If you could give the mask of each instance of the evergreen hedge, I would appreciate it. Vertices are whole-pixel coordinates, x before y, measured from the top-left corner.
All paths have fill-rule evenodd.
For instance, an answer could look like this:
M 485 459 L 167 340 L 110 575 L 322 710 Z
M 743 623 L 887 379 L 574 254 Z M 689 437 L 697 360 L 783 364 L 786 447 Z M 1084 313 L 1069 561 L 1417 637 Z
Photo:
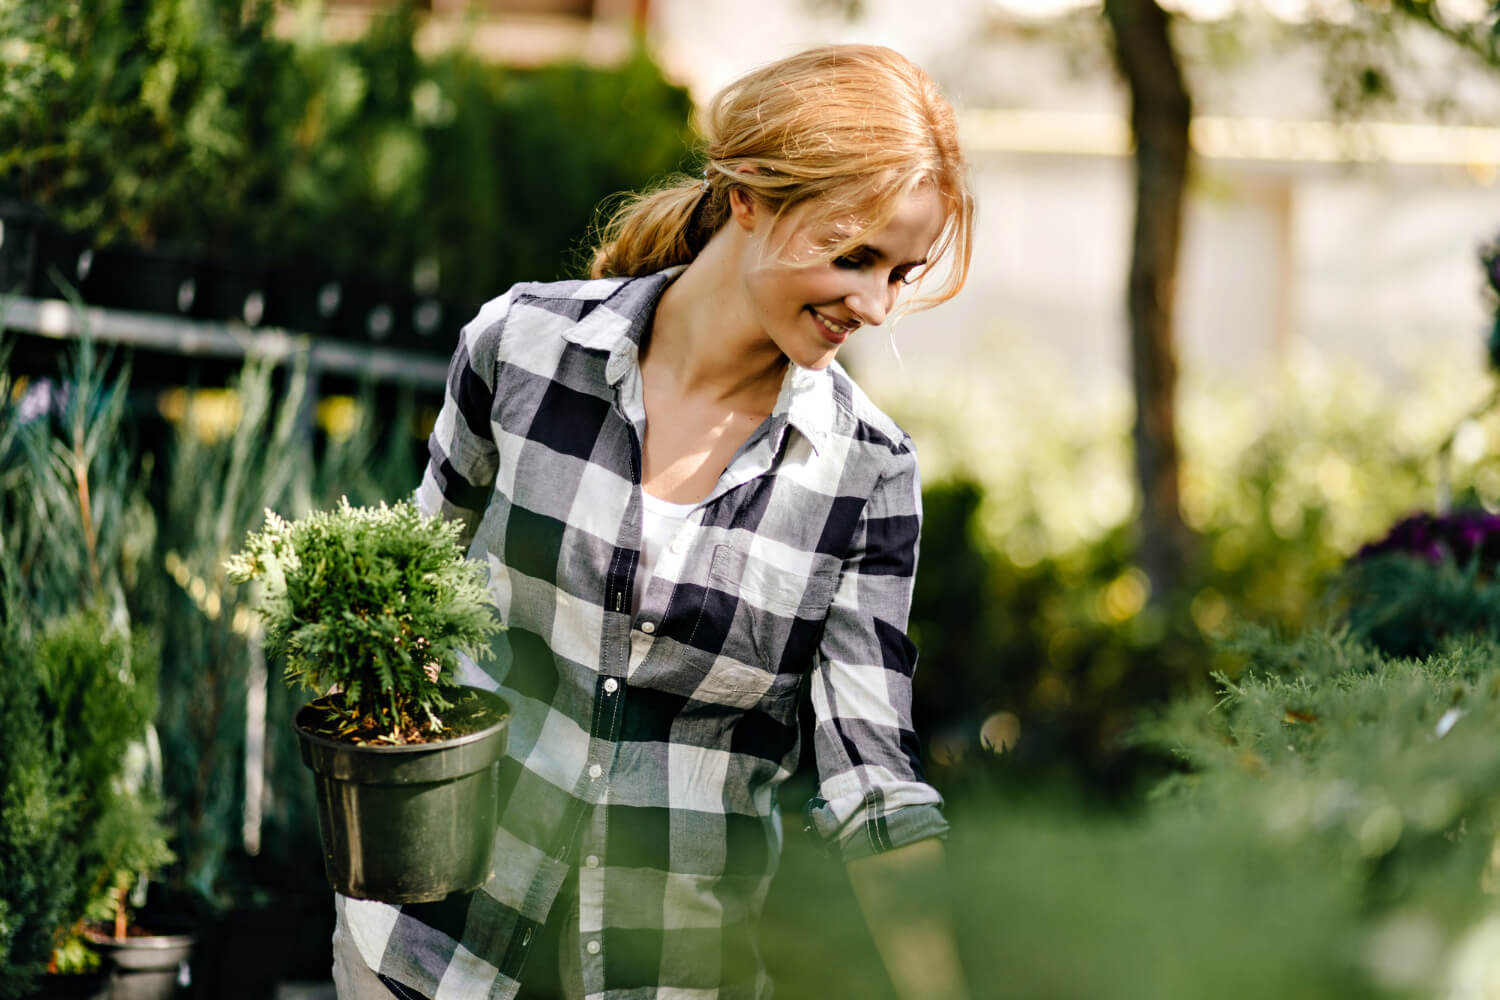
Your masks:
M 0 731 L 6 735 L 0 742 L 0 966 L 8 971 L 0 980 L 0 996 L 9 1000 L 28 995 L 32 982 L 47 968 L 58 930 L 71 922 L 79 846 L 71 837 L 75 802 L 57 760 L 49 754 L 48 721 L 42 714 L 38 678 L 14 629 L 0 635 Z
M 574 275 L 600 199 L 635 188 L 683 166 L 691 104 L 685 89 L 667 82 L 646 52 L 637 50 L 619 66 L 599 68 L 574 63 L 525 70 L 491 65 L 460 49 L 427 58 L 416 51 L 417 16 L 409 7 L 374 16 L 367 34 L 353 42 L 327 42 L 309 16 L 294 38 L 273 35 L 270 0 L 31 0 L 1 7 L 0 196 L 38 203 L 56 220 L 100 243 L 120 242 L 214 259 L 231 266 L 322 273 L 388 288 L 412 289 L 471 306 L 497 295 L 513 282 Z

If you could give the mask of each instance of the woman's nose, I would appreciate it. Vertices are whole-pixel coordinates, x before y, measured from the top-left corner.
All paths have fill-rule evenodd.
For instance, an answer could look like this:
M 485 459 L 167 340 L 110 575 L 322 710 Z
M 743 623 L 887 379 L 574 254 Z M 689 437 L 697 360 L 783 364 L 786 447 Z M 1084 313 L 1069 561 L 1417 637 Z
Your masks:
M 894 304 L 897 293 L 896 285 L 881 280 L 877 275 L 871 280 L 867 280 L 845 299 L 851 310 L 865 325 L 876 326 L 881 325 Z

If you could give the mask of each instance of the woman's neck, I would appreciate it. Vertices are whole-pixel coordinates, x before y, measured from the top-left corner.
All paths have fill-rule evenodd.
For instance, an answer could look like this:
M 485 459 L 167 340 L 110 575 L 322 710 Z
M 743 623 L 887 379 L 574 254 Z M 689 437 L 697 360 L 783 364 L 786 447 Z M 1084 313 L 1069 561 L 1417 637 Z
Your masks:
M 785 376 L 788 360 L 753 319 L 736 264 L 736 234 L 727 227 L 708 242 L 701 254 L 665 289 L 655 313 L 642 360 L 655 376 L 669 380 L 679 392 L 728 402 L 765 401 L 752 407 L 769 413 Z

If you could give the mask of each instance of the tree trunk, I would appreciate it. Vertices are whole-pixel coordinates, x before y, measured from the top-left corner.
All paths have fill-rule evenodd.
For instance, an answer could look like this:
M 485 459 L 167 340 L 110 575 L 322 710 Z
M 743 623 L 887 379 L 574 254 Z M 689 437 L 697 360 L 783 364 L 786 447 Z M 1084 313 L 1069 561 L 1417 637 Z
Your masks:
M 1131 125 L 1135 139 L 1136 203 L 1128 297 L 1132 373 L 1136 400 L 1135 459 L 1142 500 L 1139 559 L 1150 580 L 1153 601 L 1162 599 L 1178 587 L 1192 541 L 1181 517 L 1179 499 L 1179 463 L 1175 427 L 1176 366 L 1174 340 L 1175 287 L 1189 149 L 1190 100 L 1169 33 L 1168 16 L 1154 0 L 1105 0 L 1104 11 L 1113 33 L 1116 62 L 1131 92 Z

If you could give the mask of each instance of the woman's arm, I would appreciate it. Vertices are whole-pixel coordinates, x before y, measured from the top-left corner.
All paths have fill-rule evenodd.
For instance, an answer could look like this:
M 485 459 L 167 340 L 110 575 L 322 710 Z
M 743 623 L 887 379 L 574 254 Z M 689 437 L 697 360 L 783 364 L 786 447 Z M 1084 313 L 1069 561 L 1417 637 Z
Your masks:
M 846 868 L 862 911 L 891 980 L 902 1000 L 964 1000 L 968 995 L 954 939 L 945 883 L 944 854 L 941 841 L 933 837 L 849 862 Z
M 417 505 L 427 516 L 439 515 L 462 523 L 461 544 L 467 549 L 482 516 L 497 473 L 498 453 L 487 424 L 495 390 L 493 381 L 498 359 L 499 343 L 509 308 L 511 291 L 483 306 L 478 316 L 465 325 L 449 365 L 444 400 L 428 442 L 429 461 L 415 495 Z

